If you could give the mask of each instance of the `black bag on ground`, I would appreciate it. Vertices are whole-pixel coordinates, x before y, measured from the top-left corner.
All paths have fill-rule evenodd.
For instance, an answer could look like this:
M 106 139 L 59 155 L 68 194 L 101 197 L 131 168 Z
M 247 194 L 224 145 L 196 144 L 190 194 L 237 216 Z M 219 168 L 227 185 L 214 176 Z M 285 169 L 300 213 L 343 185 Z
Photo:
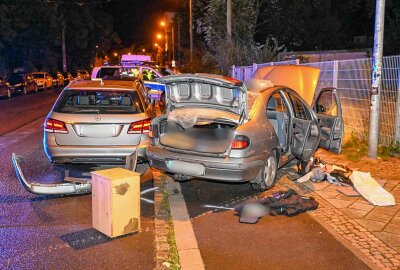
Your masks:
M 290 189 L 286 192 L 280 192 L 276 193 L 269 197 L 259 200 L 259 202 L 270 207 L 271 211 L 271 215 L 279 215 L 294 216 L 306 211 L 311 210 L 316 210 L 319 204 L 313 197 L 306 197 L 299 195 L 294 189 Z

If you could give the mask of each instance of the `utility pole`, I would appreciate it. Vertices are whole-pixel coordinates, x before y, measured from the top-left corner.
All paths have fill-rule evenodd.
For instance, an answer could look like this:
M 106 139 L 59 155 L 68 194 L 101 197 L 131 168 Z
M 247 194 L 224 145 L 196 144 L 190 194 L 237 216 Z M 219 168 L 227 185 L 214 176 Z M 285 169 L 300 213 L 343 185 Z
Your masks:
M 374 39 L 373 57 L 372 72 L 372 83 L 371 100 L 370 117 L 369 136 L 368 153 L 368 157 L 375 159 L 377 158 L 378 143 L 379 135 L 379 125 L 380 103 L 381 74 L 382 68 L 382 52 L 383 46 L 384 24 L 385 4 L 385 0 L 376 0 L 375 28 Z
M 192 5 L 192 0 L 190 0 L 189 3 L 189 17 L 190 15 L 189 22 L 190 40 L 190 56 L 191 68 L 192 70 L 193 54 L 193 22 Z
M 67 72 L 67 57 L 66 53 L 65 38 L 65 24 L 63 20 L 62 22 L 62 40 L 62 55 L 63 67 L 63 71 L 64 73 Z
M 231 42 L 232 34 L 232 0 L 227 0 L 227 35 L 229 42 Z

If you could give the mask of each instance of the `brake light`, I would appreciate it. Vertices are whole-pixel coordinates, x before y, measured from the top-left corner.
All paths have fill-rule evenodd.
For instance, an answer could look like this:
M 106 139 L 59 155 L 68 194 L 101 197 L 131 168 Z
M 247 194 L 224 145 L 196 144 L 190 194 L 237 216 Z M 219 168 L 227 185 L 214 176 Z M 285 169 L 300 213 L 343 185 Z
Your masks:
M 45 121 L 45 126 L 44 124 L 45 130 L 46 132 L 57 133 L 62 133 L 67 134 L 68 132 L 68 131 L 64 122 L 57 120 L 49 118 L 48 117 Z
M 231 149 L 238 149 L 236 150 L 244 149 L 248 147 L 250 143 L 248 138 L 244 136 L 240 135 L 238 136 L 236 136 L 234 140 L 233 140 L 231 145 Z
M 144 120 L 143 120 L 131 123 L 128 129 L 128 134 L 138 134 L 149 133 L 150 127 L 151 119 L 146 119 Z

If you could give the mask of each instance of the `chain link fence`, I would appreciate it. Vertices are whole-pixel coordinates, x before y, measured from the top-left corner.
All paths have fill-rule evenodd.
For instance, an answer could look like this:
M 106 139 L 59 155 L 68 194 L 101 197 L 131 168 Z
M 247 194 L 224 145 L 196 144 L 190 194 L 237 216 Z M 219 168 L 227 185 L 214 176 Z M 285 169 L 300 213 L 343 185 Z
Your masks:
M 343 60 L 301 64 L 308 66 L 319 68 L 321 70 L 316 93 L 316 96 L 323 87 L 336 87 L 341 98 L 345 127 L 345 136 L 352 134 L 364 139 L 368 137 L 369 125 L 371 78 L 372 58 L 365 59 Z M 388 146 L 400 141 L 400 97 L 399 93 L 400 89 L 400 55 L 383 57 L 382 68 L 382 76 L 380 110 L 379 143 Z M 259 67 L 270 65 L 298 64 L 298 60 L 291 61 L 274 62 L 243 67 L 232 66 L 232 73 L 233 77 L 240 80 L 245 80 L 251 77 L 255 70 Z

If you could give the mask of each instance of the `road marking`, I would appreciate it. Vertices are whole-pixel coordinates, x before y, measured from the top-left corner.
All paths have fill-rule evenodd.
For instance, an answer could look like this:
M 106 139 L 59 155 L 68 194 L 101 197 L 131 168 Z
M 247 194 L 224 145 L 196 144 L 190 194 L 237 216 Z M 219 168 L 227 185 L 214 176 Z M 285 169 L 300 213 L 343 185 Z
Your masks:
M 175 182 L 172 178 L 167 176 L 166 178 L 168 186 L 170 209 L 173 224 L 176 243 L 180 262 L 181 270 L 205 270 L 204 265 L 197 242 L 184 198 L 181 192 L 181 188 L 179 183 Z
M 228 207 L 221 206 L 207 205 L 203 205 L 203 207 L 207 208 L 222 209 L 230 210 L 234 210 L 236 208 Z

